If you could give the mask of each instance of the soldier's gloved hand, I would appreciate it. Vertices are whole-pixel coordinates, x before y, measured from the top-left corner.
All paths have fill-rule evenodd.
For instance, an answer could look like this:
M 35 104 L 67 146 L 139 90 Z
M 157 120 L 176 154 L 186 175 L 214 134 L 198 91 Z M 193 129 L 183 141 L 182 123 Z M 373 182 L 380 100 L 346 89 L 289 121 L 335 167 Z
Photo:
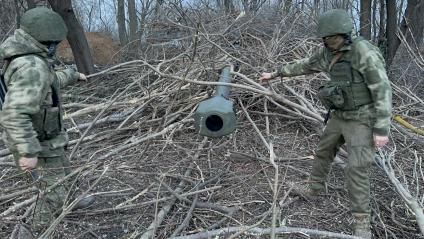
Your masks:
M 79 73 L 79 75 L 78 80 L 81 81 L 87 81 L 87 78 L 85 74 L 81 73 Z
M 388 142 L 389 140 L 388 136 L 381 136 L 374 134 L 373 136 L 374 146 L 377 148 L 381 148 L 385 146 Z
M 264 72 L 261 74 L 261 78 L 260 76 L 259 81 L 266 81 L 270 80 L 274 78 L 273 75 L 273 73 Z
M 19 167 L 24 171 L 31 170 L 35 168 L 38 162 L 38 158 L 36 157 L 32 157 L 30 158 L 22 156 L 19 159 L 18 164 L 19 162 Z

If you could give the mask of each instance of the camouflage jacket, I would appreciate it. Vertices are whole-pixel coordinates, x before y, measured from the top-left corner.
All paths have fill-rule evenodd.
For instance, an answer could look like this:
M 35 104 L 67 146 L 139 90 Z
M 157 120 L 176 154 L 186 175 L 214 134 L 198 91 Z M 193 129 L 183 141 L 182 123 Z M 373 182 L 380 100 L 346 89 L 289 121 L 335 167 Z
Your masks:
M 378 48 L 374 46 L 366 40 L 358 40 L 354 47 L 351 45 L 347 45 L 341 48 L 339 52 L 343 52 L 343 56 L 336 62 L 346 60 L 351 63 L 352 70 L 355 74 L 355 77 L 362 78 L 370 92 L 372 103 L 368 105 L 361 106 L 358 110 L 350 111 L 337 111 L 333 112 L 340 117 L 349 120 L 370 120 L 375 134 L 384 136 L 389 134 L 391 113 L 392 109 L 392 93 L 391 86 L 386 73 L 384 60 Z M 310 57 L 296 61 L 293 63 L 281 66 L 277 71 L 273 73 L 273 77 L 280 76 L 293 76 L 323 72 L 329 73 L 330 69 L 330 64 L 335 55 L 329 51 L 326 47 L 321 47 Z
M 53 101 L 52 94 L 58 96 L 59 90 L 53 90 L 52 84 L 57 89 L 78 79 L 78 73 L 72 69 L 66 69 L 62 71 L 54 71 L 52 66 L 49 62 L 53 60 L 47 56 L 48 50 L 44 45 L 38 42 L 23 30 L 17 29 L 12 36 L 7 39 L 0 47 L 0 58 L 9 63 L 4 73 L 5 82 L 8 89 L 2 111 L 0 111 L 0 125 L 4 129 L 3 138 L 5 142 L 11 150 L 17 152 L 22 156 L 32 157 L 36 156 L 45 157 L 54 156 L 55 149 L 63 148 L 67 143 L 67 136 L 62 126 L 62 118 L 60 100 L 57 101 L 59 105 L 53 105 Z

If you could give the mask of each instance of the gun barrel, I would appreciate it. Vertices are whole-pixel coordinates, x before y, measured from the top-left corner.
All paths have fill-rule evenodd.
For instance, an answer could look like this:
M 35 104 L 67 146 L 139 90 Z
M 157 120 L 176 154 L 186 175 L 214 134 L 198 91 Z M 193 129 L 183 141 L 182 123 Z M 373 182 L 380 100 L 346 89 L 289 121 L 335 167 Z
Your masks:
M 211 137 L 219 137 L 227 135 L 233 132 L 236 126 L 236 118 L 232 101 L 228 100 L 229 95 L 230 91 L 230 87 L 221 85 L 216 88 L 216 92 L 214 96 L 210 98 L 199 103 L 199 104 L 194 115 L 196 131 L 201 135 Z M 231 81 L 230 67 L 225 67 L 221 73 L 219 82 L 230 83 Z
M 231 83 L 232 80 L 230 72 L 230 67 L 225 67 L 222 71 L 220 77 L 219 82 L 227 83 Z M 228 99 L 230 91 L 230 87 L 229 86 L 219 85 L 216 89 L 216 96 L 221 96 L 227 99 Z

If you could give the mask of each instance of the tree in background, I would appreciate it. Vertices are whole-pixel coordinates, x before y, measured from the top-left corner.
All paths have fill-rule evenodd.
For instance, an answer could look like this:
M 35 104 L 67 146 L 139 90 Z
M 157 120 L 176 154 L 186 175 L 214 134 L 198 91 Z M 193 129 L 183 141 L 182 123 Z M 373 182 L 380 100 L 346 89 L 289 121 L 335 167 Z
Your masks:
M 361 0 L 360 3 L 360 35 L 366 39 L 369 40 L 371 39 L 371 4 L 372 0 Z
M 84 34 L 84 31 L 74 13 L 71 0 L 49 0 L 52 9 L 60 14 L 64 20 L 68 28 L 68 34 L 67 38 L 70 44 L 72 51 L 74 55 L 75 61 L 79 72 L 86 74 L 90 74 L 94 73 L 94 67 L 90 50 L 88 43 Z
M 387 15 L 386 13 L 387 18 L 386 31 L 387 44 L 386 61 L 388 65 L 390 65 L 396 53 L 398 47 L 397 42 L 398 40 L 396 35 L 397 29 L 397 23 L 396 0 L 386 0 L 386 7 Z
M 136 41 L 139 37 L 137 33 L 138 33 L 138 23 L 137 12 L 136 7 L 135 0 L 128 0 L 128 8 L 129 26 L 129 38 L 131 42 L 132 42 Z
M 140 15 L 139 20 L 140 18 L 139 28 L 139 32 L 140 32 L 139 36 L 145 40 L 146 31 L 149 27 L 150 23 L 156 21 L 160 21 L 165 18 L 162 13 L 162 9 L 165 2 L 164 0 L 144 0 L 141 5 Z
M 118 33 L 119 39 L 121 46 L 125 46 L 128 42 L 128 39 L 126 30 L 125 11 L 125 4 L 124 0 L 117 0 L 117 12 L 116 16 L 118 29 Z
M 406 36 L 407 43 L 414 48 L 419 48 L 423 42 L 424 18 L 422 17 L 422 13 L 424 10 L 424 1 L 418 0 L 407 0 L 407 6 L 401 20 L 400 26 L 398 26 L 397 15 L 397 9 L 396 0 L 386 0 L 387 20 L 386 31 L 387 45 L 387 49 L 386 60 L 389 66 L 391 64 L 401 43 L 398 34 Z
M 381 48 L 389 65 L 391 63 L 401 43 L 397 33 L 405 35 L 408 43 L 415 48 L 423 45 L 424 18 L 419 14 L 424 12 L 424 1 L 416 0 L 332 0 L 325 1 L 315 0 L 299 0 L 295 1 L 289 0 L 204 0 L 200 1 L 192 0 L 145 0 L 141 1 L 131 0 L 74 0 L 74 6 L 75 12 L 87 31 L 101 31 L 118 38 L 122 46 L 126 45 L 130 41 L 138 43 L 140 39 L 147 39 L 158 23 L 165 23 L 169 20 L 184 19 L 184 12 L 193 7 L 207 9 L 218 15 L 232 14 L 243 10 L 247 12 L 268 11 L 273 10 L 277 13 L 283 13 L 285 17 L 301 14 L 310 19 L 310 24 L 313 24 L 314 19 L 322 13 L 333 8 L 345 8 L 355 17 L 359 16 L 359 34 L 372 41 Z M 22 10 L 24 0 L 2 0 L 2 7 L 4 1 L 14 4 Z M 42 0 L 27 0 L 25 4 L 29 7 Z M 65 5 L 68 1 L 54 1 Z M 102 10 L 104 16 L 109 17 L 102 20 Z M 20 16 L 16 13 L 14 17 Z M 176 9 L 176 5 L 181 7 Z

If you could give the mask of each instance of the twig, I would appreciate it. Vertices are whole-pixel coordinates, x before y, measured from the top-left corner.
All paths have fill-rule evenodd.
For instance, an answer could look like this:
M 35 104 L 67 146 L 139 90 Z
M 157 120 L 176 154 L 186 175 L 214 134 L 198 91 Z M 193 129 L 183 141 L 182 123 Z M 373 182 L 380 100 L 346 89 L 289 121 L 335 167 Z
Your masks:
M 268 143 L 258 128 L 249 115 L 241 100 L 239 98 L 239 103 L 242 108 L 243 112 L 244 112 L 246 117 L 252 125 L 255 130 L 258 134 L 263 143 L 268 150 L 270 150 L 270 147 Z
M 423 208 L 420 206 L 415 197 L 412 196 L 408 189 L 404 187 L 400 181 L 396 177 L 394 171 L 391 164 L 391 160 L 394 156 L 394 151 L 386 156 L 380 148 L 379 150 L 379 156 L 381 157 L 376 157 L 376 160 L 378 160 L 379 164 L 383 169 L 386 174 L 394 185 L 397 191 L 409 208 L 414 212 L 417 222 L 422 234 L 424 235 L 424 215 Z
M 283 226 L 275 228 L 275 233 L 282 234 L 287 234 L 302 233 L 308 235 L 324 237 L 336 238 L 343 239 L 362 239 L 359 237 L 338 233 L 317 230 L 304 228 L 288 227 Z M 245 230 L 245 227 L 226 227 L 228 228 L 223 228 L 211 231 L 201 232 L 202 233 L 193 234 L 185 236 L 176 237 L 173 239 L 197 239 L 210 238 L 240 231 Z M 255 227 L 247 230 L 244 233 L 248 235 L 256 236 L 256 237 L 270 234 L 273 230 L 270 228 L 261 228 Z
M 26 200 L 20 203 L 18 203 L 9 208 L 5 211 L 0 214 L 0 218 L 5 217 L 16 211 L 21 208 L 26 206 L 36 201 L 37 197 L 37 194 L 29 199 Z M 71 178 L 75 175 L 88 168 L 92 167 L 93 166 L 89 164 L 81 167 L 64 177 L 59 180 L 44 190 L 46 192 L 48 192 L 52 190 L 67 180 Z M 41 197 L 44 195 L 38 195 Z
M 162 208 L 157 217 L 155 221 L 150 224 L 150 225 L 146 230 L 139 238 L 142 239 L 148 239 L 154 236 L 154 228 L 157 228 L 161 223 L 175 202 L 176 201 L 176 197 L 174 196 L 169 203 Z M 180 193 L 183 189 L 187 181 L 183 180 L 181 180 L 175 191 L 176 193 Z M 195 165 L 192 161 L 188 167 L 185 173 L 184 174 L 185 177 L 187 177 L 191 174 L 192 168 Z M 207 139 L 206 136 L 200 144 L 199 143 L 198 149 L 201 149 L 205 144 Z M 193 155 L 193 160 L 197 159 L 202 151 L 198 150 L 194 156 Z M 140 234 L 136 231 L 131 236 L 131 238 L 136 238 Z
M 87 127 L 87 128 L 81 136 L 79 140 L 73 148 L 69 156 L 69 160 L 71 160 L 75 154 L 81 143 L 84 138 L 95 124 L 97 121 L 103 114 L 109 106 L 110 106 L 120 97 L 124 94 L 133 86 L 140 80 L 143 79 L 144 76 L 143 76 L 136 80 L 125 88 L 122 92 L 117 95 L 110 103 L 109 101 L 108 107 L 105 108 L 100 112 L 92 122 L 90 126 Z
M 101 174 L 96 180 L 95 182 L 91 184 L 89 188 L 72 202 L 68 205 L 63 208 L 62 212 L 51 224 L 40 236 L 39 238 L 50 238 L 51 234 L 55 231 L 54 230 L 57 226 L 63 219 L 66 215 L 70 213 L 77 203 L 86 196 L 88 192 L 92 190 L 100 181 L 108 170 L 109 168 L 110 167 L 106 166 Z
M 270 162 L 274 168 L 275 172 L 274 177 L 274 182 L 272 190 L 273 190 L 273 194 L 272 211 L 272 222 L 271 227 L 272 229 L 271 234 L 271 238 L 274 239 L 276 231 L 275 230 L 276 226 L 277 212 L 278 208 L 277 203 L 278 191 L 279 171 L 278 165 L 275 162 L 275 156 L 273 148 L 273 143 L 271 142 L 269 143 L 270 153 Z
M 195 209 L 198 198 L 198 195 L 195 195 L 195 198 L 194 198 L 189 210 L 187 211 L 186 216 L 183 221 L 174 231 L 171 235 L 170 238 L 174 238 L 175 237 L 186 228 L 189 224 L 190 219 L 192 218 L 194 209 Z
M 129 210 L 135 209 L 144 206 L 159 202 L 164 202 L 169 200 L 173 198 L 175 196 L 167 196 L 169 197 L 164 197 L 159 199 L 155 199 L 136 204 L 121 206 L 117 209 L 116 207 L 103 209 L 87 211 L 82 211 L 82 210 L 71 213 L 74 215 L 82 214 L 87 215 L 93 215 L 111 212 L 115 212 Z M 198 194 L 209 191 L 221 189 L 223 187 L 219 185 L 220 186 L 215 186 L 208 188 L 203 189 L 192 192 L 186 193 L 182 193 L 181 196 L 189 196 Z

